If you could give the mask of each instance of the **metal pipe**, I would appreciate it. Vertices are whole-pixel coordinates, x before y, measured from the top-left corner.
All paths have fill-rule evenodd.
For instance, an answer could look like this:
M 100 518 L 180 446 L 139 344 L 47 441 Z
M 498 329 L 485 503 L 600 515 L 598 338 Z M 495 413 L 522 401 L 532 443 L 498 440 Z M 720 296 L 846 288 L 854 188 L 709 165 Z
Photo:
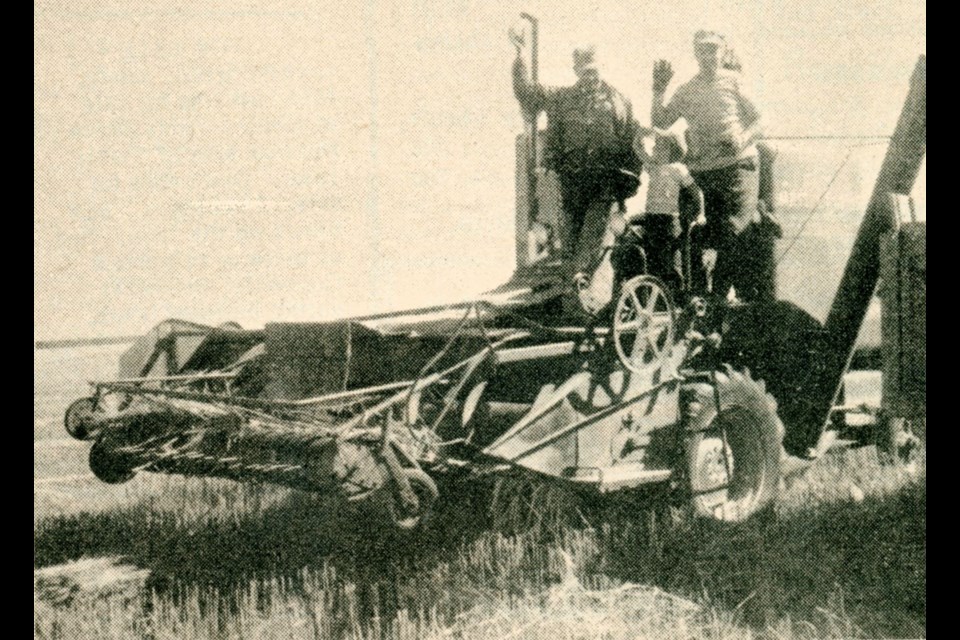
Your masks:
M 88 381 L 91 386 L 103 386 L 113 384 L 131 384 L 194 381 L 225 379 L 231 379 L 237 377 L 237 373 L 199 373 L 195 374 L 190 374 L 163 376 L 122 378 L 98 381 Z
M 530 215 L 530 222 L 536 221 L 538 217 L 537 183 L 538 149 L 538 123 L 539 112 L 534 112 L 531 116 L 528 157 L 527 162 L 528 184 L 528 207 Z M 521 18 L 529 22 L 531 30 L 531 79 L 534 84 L 538 84 L 538 46 L 539 34 L 538 19 L 527 13 L 521 13 Z
M 520 17 L 526 20 L 531 24 L 531 77 L 534 83 L 538 81 L 538 20 L 529 13 L 523 12 Z

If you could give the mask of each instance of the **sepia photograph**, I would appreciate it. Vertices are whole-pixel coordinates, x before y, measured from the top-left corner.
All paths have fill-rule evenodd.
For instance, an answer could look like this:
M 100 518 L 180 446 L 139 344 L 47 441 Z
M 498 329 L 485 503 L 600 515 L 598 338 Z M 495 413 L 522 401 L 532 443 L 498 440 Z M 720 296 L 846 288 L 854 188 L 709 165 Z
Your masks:
M 403 0 L 34 0 L 34 637 L 40 639 L 487 640 L 791 640 L 926 637 L 926 193 L 925 4 L 903 0 L 806 1 L 452 0 L 428 4 Z

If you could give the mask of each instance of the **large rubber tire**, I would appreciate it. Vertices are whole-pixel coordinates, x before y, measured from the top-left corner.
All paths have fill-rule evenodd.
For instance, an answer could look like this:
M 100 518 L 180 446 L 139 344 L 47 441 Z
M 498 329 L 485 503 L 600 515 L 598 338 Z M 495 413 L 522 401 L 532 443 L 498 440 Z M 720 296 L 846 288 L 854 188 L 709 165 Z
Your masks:
M 411 530 L 417 528 L 423 521 L 439 494 L 436 484 L 426 473 L 419 469 L 404 469 L 405 475 L 418 499 L 418 508 L 414 511 L 410 511 L 403 508 L 401 500 L 395 487 L 391 487 L 391 494 L 389 500 L 389 512 L 393 525 L 402 530 Z
M 725 522 L 742 522 L 773 503 L 778 495 L 784 427 L 777 415 L 776 402 L 763 385 L 744 374 L 728 369 L 727 373 L 716 373 L 716 394 L 713 385 L 702 383 L 685 385 L 682 396 L 685 400 L 685 420 L 687 460 L 692 505 L 697 515 Z

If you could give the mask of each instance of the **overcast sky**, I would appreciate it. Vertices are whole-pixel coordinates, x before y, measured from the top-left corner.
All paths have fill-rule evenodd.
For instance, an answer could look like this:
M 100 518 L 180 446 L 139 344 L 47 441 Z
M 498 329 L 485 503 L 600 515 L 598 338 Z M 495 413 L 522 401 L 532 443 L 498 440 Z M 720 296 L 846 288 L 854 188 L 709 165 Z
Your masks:
M 341 2 L 322 0 L 259 3 L 209 0 L 152 3 L 115 0 L 35 2 L 35 338 L 50 338 L 141 333 L 166 316 L 260 327 L 265 321 L 323 319 L 467 298 L 507 279 L 513 267 L 514 139 L 523 124 L 508 81 L 513 52 L 505 33 L 522 9 L 541 19 L 541 79 L 556 84 L 571 83 L 570 50 L 579 43 L 594 42 L 602 54 L 607 78 L 647 113 L 651 63 L 660 56 L 674 61 L 677 84 L 694 73 L 691 33 L 705 27 L 728 34 L 757 93 L 771 135 L 872 135 L 892 132 L 917 55 L 925 52 L 925 5 L 917 0 L 644 2 L 545 1 Z

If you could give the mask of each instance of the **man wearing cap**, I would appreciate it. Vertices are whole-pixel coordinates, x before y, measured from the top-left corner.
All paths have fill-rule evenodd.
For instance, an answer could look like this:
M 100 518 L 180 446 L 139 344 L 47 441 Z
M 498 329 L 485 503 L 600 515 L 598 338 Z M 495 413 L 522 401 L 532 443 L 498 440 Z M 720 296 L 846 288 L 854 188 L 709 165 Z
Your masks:
M 513 66 L 513 85 L 515 94 L 523 109 L 533 118 L 541 111 L 546 111 L 548 119 L 544 156 L 545 167 L 556 172 L 560 182 L 564 219 L 564 252 L 577 252 L 570 269 L 579 276 L 591 269 L 590 261 L 599 248 L 613 202 L 625 211 L 624 200 L 635 194 L 642 164 L 631 146 L 637 129 L 630 101 L 600 77 L 595 48 L 591 46 L 575 49 L 572 66 L 579 80 L 571 87 L 548 87 L 530 81 L 520 50 L 523 43 L 514 34 L 510 34 L 518 54 Z
M 743 300 L 751 295 L 746 286 L 737 287 L 742 271 L 743 254 L 737 243 L 740 236 L 757 217 L 759 179 L 756 141 L 760 134 L 760 113 L 745 89 L 740 74 L 720 67 L 726 47 L 724 37 L 712 31 L 698 31 L 694 38 L 694 50 L 700 70 L 698 74 L 677 89 L 668 104 L 664 105 L 664 94 L 673 74 L 670 64 L 662 59 L 654 64 L 652 120 L 655 126 L 666 128 L 682 117 L 688 122 L 686 162 L 695 181 L 703 193 L 706 223 L 703 233 L 703 264 L 712 275 L 714 291 L 724 296 L 732 285 Z

